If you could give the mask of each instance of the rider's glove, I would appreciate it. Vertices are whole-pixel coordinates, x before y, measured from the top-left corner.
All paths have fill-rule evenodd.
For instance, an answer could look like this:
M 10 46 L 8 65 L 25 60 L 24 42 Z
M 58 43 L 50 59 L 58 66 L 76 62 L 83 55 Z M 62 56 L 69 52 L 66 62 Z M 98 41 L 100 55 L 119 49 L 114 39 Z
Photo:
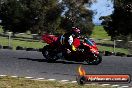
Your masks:
M 68 54 L 72 52 L 71 51 L 70 49 L 67 49 L 67 52 Z
M 77 50 L 73 44 L 72 46 L 72 50 L 75 51 Z

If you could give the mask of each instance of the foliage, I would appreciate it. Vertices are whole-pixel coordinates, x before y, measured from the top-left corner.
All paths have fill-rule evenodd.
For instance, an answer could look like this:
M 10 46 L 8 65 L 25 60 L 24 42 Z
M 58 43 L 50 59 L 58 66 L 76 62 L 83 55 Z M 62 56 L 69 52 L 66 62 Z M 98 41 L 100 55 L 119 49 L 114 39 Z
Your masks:
M 29 0 L 8 0 L 10 1 L 3 2 L 1 5 L 1 12 L 0 17 L 2 21 L 1 25 L 2 25 L 5 31 L 7 30 L 15 32 L 24 32 L 31 29 L 32 33 L 37 33 L 42 31 L 46 31 L 50 32 L 56 29 L 58 24 L 58 20 L 60 16 L 61 12 L 61 6 L 57 4 L 57 0 Z M 53 28 L 50 28 L 51 27 Z
M 71 26 L 78 26 L 82 29 L 84 34 L 89 33 L 87 34 L 91 34 L 92 32 L 93 27 L 92 18 L 93 12 L 86 7 L 90 6 L 93 2 L 95 0 L 62 0 L 61 2 L 58 0 L 1 0 L 0 18 L 2 21 L 1 25 L 3 26 L 5 32 L 6 31 L 11 31 L 15 33 L 18 32 L 26 32 L 27 30 L 31 30 L 32 33 L 38 33 L 42 34 L 45 32 L 52 33 L 56 33 L 58 29 L 67 30 L 71 28 L 68 24 L 70 23 L 69 21 L 66 25 L 65 23 L 65 20 L 63 16 L 70 17 L 73 19 L 74 19 L 73 25 Z M 63 12 L 65 14 L 62 16 Z
M 102 17 L 99 19 L 103 20 L 102 24 L 104 27 L 104 28 L 111 37 L 114 38 L 118 36 L 124 35 L 125 36 L 132 34 L 132 25 L 131 27 L 132 23 L 132 1 L 130 0 L 115 0 L 114 3 L 114 10 L 113 14 L 109 16 Z
M 111 16 L 106 16 L 99 18 L 104 21 L 102 23 L 102 24 L 104 27 L 104 28 L 109 35 L 110 35 L 112 39 L 119 39 L 123 40 L 122 42 L 118 42 L 117 45 L 118 46 L 119 46 L 130 49 L 130 50 L 132 49 L 131 45 L 132 43 L 128 42 L 132 40 L 132 29 L 131 31 L 132 27 L 132 1 L 130 0 L 114 0 L 114 10 L 113 14 L 109 15 Z
M 5 30 L 9 30 L 15 32 L 19 31 L 18 30 L 18 28 L 20 32 L 25 31 L 27 28 L 28 27 L 24 25 L 26 25 L 26 20 L 24 18 L 24 14 L 25 16 L 26 9 L 23 7 L 26 7 L 21 4 L 21 3 L 14 0 L 9 0 L 9 1 L 2 3 L 1 7 L 1 11 L 0 18 L 2 19 L 2 23 L 1 24 Z
M 66 21 L 63 17 L 64 21 L 62 22 L 62 26 L 65 30 L 69 31 L 70 30 L 72 26 L 76 26 L 81 28 L 82 29 L 82 33 L 85 34 L 86 34 L 90 35 L 92 32 L 94 26 L 92 22 L 92 19 L 93 11 L 92 11 L 88 9 L 87 8 L 87 6 L 88 6 L 91 5 L 91 4 L 93 0 L 63 0 L 62 2 L 63 6 L 67 9 L 65 12 L 64 16 L 67 18 L 67 17 L 73 20 L 70 21 L 69 19 L 67 20 L 66 18 Z M 88 5 L 86 6 L 86 3 Z

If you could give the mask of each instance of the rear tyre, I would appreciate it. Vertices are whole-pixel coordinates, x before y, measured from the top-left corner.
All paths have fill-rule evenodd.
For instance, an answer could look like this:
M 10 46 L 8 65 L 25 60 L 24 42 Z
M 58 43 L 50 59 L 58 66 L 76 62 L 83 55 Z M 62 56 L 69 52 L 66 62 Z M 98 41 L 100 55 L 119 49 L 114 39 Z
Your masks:
M 53 49 L 51 49 L 49 45 L 47 45 L 43 47 L 42 52 L 43 56 L 45 57 L 46 61 L 52 63 L 50 62 L 54 62 L 58 59 L 57 56 L 53 53 Z

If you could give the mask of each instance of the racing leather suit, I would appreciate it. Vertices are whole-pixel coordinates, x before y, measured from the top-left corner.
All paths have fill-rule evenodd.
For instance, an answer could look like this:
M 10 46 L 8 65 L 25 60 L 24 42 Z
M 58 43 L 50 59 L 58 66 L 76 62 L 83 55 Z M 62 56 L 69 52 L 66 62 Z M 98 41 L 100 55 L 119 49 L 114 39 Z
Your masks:
M 60 42 L 65 49 L 67 49 L 68 53 L 70 53 L 72 51 L 76 51 L 78 47 L 80 44 L 80 39 L 75 37 L 72 37 L 74 36 L 70 33 L 67 33 L 63 35 L 60 37 Z

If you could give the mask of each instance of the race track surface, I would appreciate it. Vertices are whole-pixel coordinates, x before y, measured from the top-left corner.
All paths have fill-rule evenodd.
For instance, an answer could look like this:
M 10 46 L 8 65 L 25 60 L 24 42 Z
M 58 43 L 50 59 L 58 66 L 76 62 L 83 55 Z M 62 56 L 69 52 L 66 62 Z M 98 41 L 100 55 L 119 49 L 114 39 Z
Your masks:
M 87 74 L 130 74 L 132 77 L 132 57 L 127 57 L 107 56 L 103 56 L 103 60 L 101 64 L 97 65 L 86 65 L 86 64 L 70 62 L 66 61 L 60 60 L 55 63 L 49 63 L 45 62 L 45 60 L 41 52 L 33 51 L 29 51 L 19 50 L 15 51 L 9 50 L 0 50 L 0 76 L 1 74 L 8 75 L 15 75 L 23 77 L 27 76 L 41 78 L 47 78 L 61 80 L 76 80 L 76 76 L 78 75 L 78 67 L 82 64 L 82 66 L 86 71 Z M 131 85 L 132 83 L 131 83 L 127 85 Z

